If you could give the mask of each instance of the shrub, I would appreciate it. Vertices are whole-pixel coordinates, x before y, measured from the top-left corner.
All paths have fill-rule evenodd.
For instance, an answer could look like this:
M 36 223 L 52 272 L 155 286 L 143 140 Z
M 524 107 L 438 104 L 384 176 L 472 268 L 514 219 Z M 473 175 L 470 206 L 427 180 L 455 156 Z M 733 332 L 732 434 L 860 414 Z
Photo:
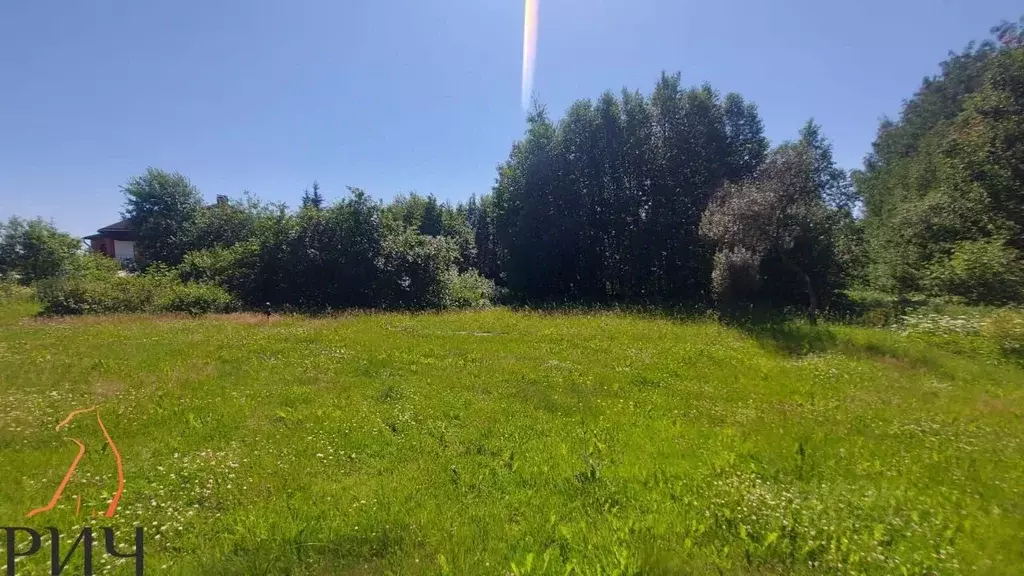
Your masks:
M 715 252 L 712 276 L 712 290 L 716 301 L 723 307 L 729 307 L 753 295 L 757 290 L 761 283 L 758 272 L 760 263 L 757 255 L 747 249 L 741 248 L 723 249 Z
M 31 288 L 20 285 L 14 278 L 10 277 L 0 276 L 0 303 L 30 298 L 33 292 Z
M 81 255 L 65 275 L 40 281 L 37 285 L 37 293 L 45 314 L 66 315 L 101 313 L 150 313 L 170 311 L 182 311 L 194 313 L 226 311 L 232 307 L 234 301 L 227 292 L 216 286 L 193 283 L 183 284 L 175 271 L 159 264 L 153 265 L 143 274 L 128 274 L 119 270 L 116 262 L 103 256 Z
M 254 288 L 258 274 L 257 256 L 259 247 L 255 242 L 246 242 L 226 248 L 215 248 L 188 253 L 177 270 L 181 279 L 186 282 L 198 282 L 219 286 L 242 301 L 257 304 Z
M 448 306 L 457 308 L 464 307 L 480 307 L 490 305 L 495 294 L 495 287 L 493 281 L 482 276 L 474 270 L 451 275 L 448 302 Z
M 185 312 L 195 315 L 206 313 L 222 313 L 230 311 L 235 308 L 234 300 L 230 294 L 221 287 L 212 285 L 195 283 L 173 285 L 158 299 L 157 306 L 160 311 L 173 312 Z
M 910 310 L 921 305 L 921 301 L 896 296 L 888 293 L 869 290 L 849 290 L 837 295 L 830 304 L 830 312 L 841 320 L 872 327 L 882 327 L 894 324 Z
M 927 274 L 929 288 L 935 295 L 950 295 L 962 297 L 969 303 L 979 303 L 1000 304 L 1020 301 L 1024 293 L 1024 265 L 1018 252 L 999 239 L 957 242 L 949 258 L 933 264 Z
M 441 309 L 447 305 L 450 297 L 455 264 L 458 256 L 457 248 L 451 240 L 443 237 L 433 237 L 407 231 L 386 238 L 378 298 L 384 306 L 403 308 L 428 308 Z

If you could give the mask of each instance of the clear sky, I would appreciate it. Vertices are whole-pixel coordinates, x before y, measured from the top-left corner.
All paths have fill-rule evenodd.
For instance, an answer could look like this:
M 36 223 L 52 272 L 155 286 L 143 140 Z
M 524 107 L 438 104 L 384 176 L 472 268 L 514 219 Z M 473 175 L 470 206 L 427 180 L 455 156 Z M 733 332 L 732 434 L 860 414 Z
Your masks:
M 496 169 L 524 128 L 520 97 L 524 0 L 0 0 L 0 217 L 39 215 L 80 236 L 116 220 L 123 200 L 118 186 L 150 165 L 187 174 L 207 198 L 249 190 L 263 199 L 297 203 L 303 188 L 318 178 L 328 199 L 343 195 L 346 185 L 358 186 L 383 199 L 411 189 L 454 201 L 490 190 Z M 883 114 L 894 115 L 925 75 L 933 74 L 949 49 L 960 49 L 1002 19 L 1015 20 L 1024 9 L 1018 0 L 541 0 L 535 92 L 557 118 L 572 100 L 625 86 L 649 92 L 661 70 L 681 71 L 686 85 L 708 81 L 721 92 L 736 91 L 758 103 L 771 140 L 791 139 L 806 118 L 815 117 L 834 144 L 838 161 L 848 169 L 859 166 Z

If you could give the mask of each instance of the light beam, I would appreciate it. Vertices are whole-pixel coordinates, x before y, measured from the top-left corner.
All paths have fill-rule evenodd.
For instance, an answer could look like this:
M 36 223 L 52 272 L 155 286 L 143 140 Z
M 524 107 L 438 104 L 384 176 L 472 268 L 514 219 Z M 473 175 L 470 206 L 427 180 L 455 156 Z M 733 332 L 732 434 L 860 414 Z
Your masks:
M 524 111 L 529 107 L 532 94 L 537 46 L 539 0 L 525 0 L 524 34 L 523 49 L 522 88 L 521 99 Z

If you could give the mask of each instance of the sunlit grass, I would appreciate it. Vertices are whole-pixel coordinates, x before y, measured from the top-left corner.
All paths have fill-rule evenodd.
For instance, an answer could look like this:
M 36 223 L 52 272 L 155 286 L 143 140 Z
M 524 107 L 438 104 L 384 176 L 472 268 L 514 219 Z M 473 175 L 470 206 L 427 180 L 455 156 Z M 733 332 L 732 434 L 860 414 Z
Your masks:
M 378 573 L 730 573 L 1019 574 L 1024 568 L 1024 392 L 1024 374 L 1016 364 L 975 346 L 950 346 L 895 331 L 835 326 L 812 330 L 795 324 L 732 329 L 713 322 L 598 313 L 549 315 L 498 310 L 431 315 L 363 314 L 331 319 L 228 317 L 120 317 L 47 320 L 28 318 L 32 306 L 20 303 L 0 313 L 0 525 L 59 526 L 68 533 L 83 525 L 145 526 L 147 571 L 189 574 Z M 81 417 L 64 433 L 53 428 L 71 409 L 97 404 L 124 457 L 127 485 L 117 516 L 111 522 L 88 514 L 104 508 L 116 484 L 113 461 L 93 420 Z M 56 510 L 25 520 L 24 513 L 48 501 L 76 451 L 70 437 L 81 438 L 90 449 Z M 19 573 L 44 573 L 44 554 L 19 562 Z M 119 569 L 97 550 L 98 571 Z M 74 515 L 76 494 L 82 497 L 82 514 Z

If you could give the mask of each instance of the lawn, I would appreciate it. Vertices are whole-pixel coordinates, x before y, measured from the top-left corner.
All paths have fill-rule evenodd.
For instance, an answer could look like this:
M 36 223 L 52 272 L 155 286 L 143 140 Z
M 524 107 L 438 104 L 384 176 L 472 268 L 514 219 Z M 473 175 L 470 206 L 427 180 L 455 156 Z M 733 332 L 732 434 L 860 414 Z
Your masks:
M 70 542 L 83 525 L 113 526 L 126 545 L 133 526 L 144 526 L 146 572 L 192 574 L 520 574 L 1023 573 L 1024 560 L 1024 370 L 964 338 L 922 339 L 887 330 L 838 326 L 741 329 L 708 320 L 607 313 L 541 314 L 501 309 L 437 314 L 358 314 L 327 319 L 258 316 L 33 318 L 31 303 L 7 301 L 0 317 L 0 526 L 59 526 Z M 81 414 L 59 433 L 54 427 L 73 410 L 95 405 L 123 458 L 125 487 L 114 518 L 102 517 L 117 486 L 115 461 L 92 414 Z M 25 513 L 48 503 L 78 450 L 71 438 L 79 438 L 88 449 L 55 508 L 26 520 Z M 116 564 L 97 543 L 96 573 L 131 573 L 131 560 Z M 19 560 L 17 574 L 45 573 L 48 553 Z M 68 569 L 81 571 L 80 550 Z

